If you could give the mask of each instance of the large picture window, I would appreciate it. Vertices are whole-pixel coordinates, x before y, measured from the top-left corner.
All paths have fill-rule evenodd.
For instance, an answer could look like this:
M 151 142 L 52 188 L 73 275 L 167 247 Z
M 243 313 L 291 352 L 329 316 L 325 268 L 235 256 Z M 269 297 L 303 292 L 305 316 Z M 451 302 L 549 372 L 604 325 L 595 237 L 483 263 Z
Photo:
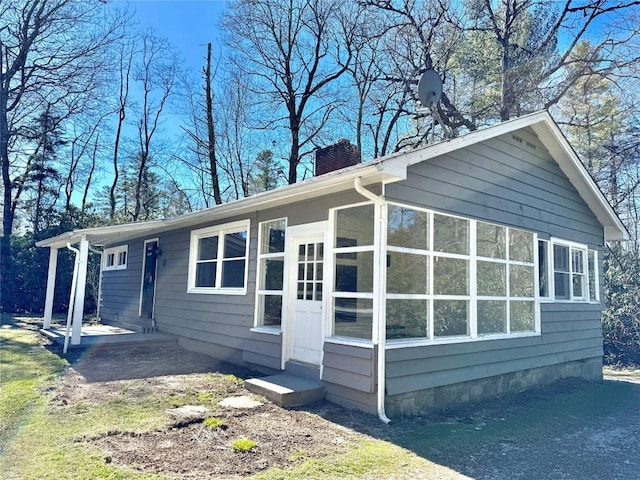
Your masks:
M 385 314 L 386 338 L 389 342 L 416 341 L 439 342 L 500 338 L 516 335 L 540 334 L 540 301 L 599 301 L 598 252 L 581 245 L 555 239 L 539 240 L 534 232 L 389 202 L 385 207 L 377 207 L 371 204 L 335 209 L 333 261 L 334 268 L 333 299 L 333 335 L 370 340 L 378 273 L 386 273 L 381 310 Z M 375 228 L 376 208 L 387 208 L 386 233 Z M 382 253 L 380 261 L 373 257 L 378 250 Z
M 194 293 L 218 293 L 241 294 L 246 293 L 247 262 L 249 243 L 248 238 L 249 220 L 191 231 L 188 284 L 188 291 Z
M 280 328 L 282 320 L 285 261 L 285 240 L 287 221 L 285 218 L 260 223 L 259 230 L 258 273 L 256 320 L 256 326 Z
M 412 339 L 434 340 L 463 337 L 471 338 L 536 332 L 536 300 L 535 235 L 526 231 L 404 206 L 389 204 L 386 253 L 386 340 L 395 341 Z

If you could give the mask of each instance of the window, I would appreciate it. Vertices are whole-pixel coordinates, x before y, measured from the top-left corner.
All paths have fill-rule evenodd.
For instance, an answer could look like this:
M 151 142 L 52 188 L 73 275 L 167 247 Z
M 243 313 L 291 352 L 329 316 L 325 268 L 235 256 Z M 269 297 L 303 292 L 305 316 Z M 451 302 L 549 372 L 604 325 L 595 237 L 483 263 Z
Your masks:
M 260 223 L 259 230 L 258 273 L 256 320 L 256 326 L 275 327 L 281 327 L 282 317 L 285 259 L 285 238 L 287 222 L 285 218 Z
M 549 254 L 550 242 L 546 240 L 538 240 L 538 268 L 539 296 L 544 300 L 552 300 L 551 287 L 551 278 L 550 274 L 551 270 L 550 253 Z
M 117 270 L 126 269 L 127 265 L 128 245 L 121 245 L 123 246 L 114 247 L 105 249 L 103 253 L 103 271 L 113 270 Z
M 249 220 L 191 231 L 188 284 L 188 291 L 194 293 L 223 293 L 242 294 L 246 293 L 246 283 L 247 269 Z
M 334 244 L 333 257 L 335 269 L 334 273 L 333 304 L 333 317 L 334 335 L 371 340 L 373 316 L 374 222 L 376 208 L 373 203 L 336 210 L 334 218 Z
M 597 264 L 597 251 L 588 249 L 585 245 L 559 240 L 553 240 L 553 279 L 554 283 L 553 290 L 555 300 L 584 302 L 586 301 L 599 302 L 599 294 Z
M 413 340 L 433 340 L 459 338 L 479 338 L 491 336 L 536 332 L 538 311 L 536 300 L 535 235 L 531 232 L 389 203 L 388 214 L 386 256 L 386 337 L 388 341 Z

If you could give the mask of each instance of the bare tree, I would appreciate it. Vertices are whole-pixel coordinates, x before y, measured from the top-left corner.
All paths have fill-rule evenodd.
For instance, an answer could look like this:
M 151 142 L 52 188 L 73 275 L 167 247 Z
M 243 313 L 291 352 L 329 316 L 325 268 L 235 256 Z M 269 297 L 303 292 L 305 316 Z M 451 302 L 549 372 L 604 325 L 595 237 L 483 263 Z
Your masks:
M 138 151 L 136 157 L 136 176 L 134 188 L 134 203 L 131 217 L 131 221 L 138 221 L 143 210 L 143 189 L 148 177 L 148 171 L 152 160 L 151 143 L 157 131 L 162 115 L 175 84 L 179 65 L 179 58 L 172 50 L 166 39 L 155 36 L 152 31 L 148 31 L 142 35 L 139 57 L 135 70 L 134 79 L 141 88 L 141 108 L 137 125 L 138 141 Z
M 129 107 L 129 96 L 131 73 L 135 52 L 135 46 L 133 40 L 127 38 L 120 46 L 118 53 L 119 68 L 118 101 L 116 109 L 118 116 L 117 124 L 113 148 L 113 165 L 114 175 L 109 192 L 110 218 L 114 220 L 116 209 L 116 190 L 118 185 L 120 174 L 119 162 L 118 159 L 123 128 L 125 124 L 127 108 Z
M 214 204 L 222 204 L 221 185 L 219 173 L 218 144 L 218 135 L 216 131 L 216 119 L 214 102 L 215 96 L 213 83 L 215 75 L 215 69 L 212 73 L 212 43 L 207 43 L 207 54 L 203 71 L 204 86 L 202 91 L 194 91 L 190 84 L 191 79 L 183 79 L 182 83 L 187 91 L 187 106 L 191 116 L 191 125 L 187 127 L 182 126 L 190 141 L 189 151 L 195 156 L 195 164 L 185 161 L 186 165 L 196 172 L 199 178 L 198 184 L 207 208 L 210 203 L 210 198 L 209 186 L 212 192 Z
M 387 83 L 387 94 L 380 97 L 379 106 L 385 109 L 381 114 L 388 112 L 392 115 L 389 121 L 392 128 L 402 121 L 409 121 L 417 128 L 412 132 L 406 131 L 404 138 L 399 139 L 395 146 L 394 150 L 410 147 L 426 142 L 428 136 L 434 126 L 424 122 L 425 113 L 417 112 L 414 106 L 417 101 L 417 85 L 420 75 L 427 70 L 432 69 L 436 70 L 446 83 L 448 66 L 455 47 L 461 36 L 455 6 L 445 2 L 422 0 L 364 0 L 361 2 L 378 15 L 382 15 L 384 27 L 381 47 L 385 52 L 385 61 L 381 65 L 382 74 L 378 80 Z M 475 130 L 476 126 L 456 105 L 446 88 L 437 107 L 437 116 L 440 136 L 448 136 L 455 135 L 459 129 Z M 376 135 L 382 135 L 383 143 L 388 142 L 391 132 L 387 129 L 383 134 L 379 129 Z
M 125 17 L 106 10 L 101 0 L 4 0 L 0 6 L 0 99 L 0 158 L 3 186 L 3 231 L 0 254 L 4 277 L 5 268 L 10 262 L 10 239 L 13 229 L 16 212 L 33 164 L 29 160 L 33 147 L 24 135 L 25 127 L 49 107 L 64 119 L 83 109 L 84 102 L 95 96 L 104 79 L 105 48 L 119 36 Z
M 226 32 L 227 42 L 234 51 L 232 60 L 239 71 L 255 78 L 256 88 L 253 92 L 263 103 L 275 106 L 276 114 L 270 116 L 264 126 L 270 128 L 285 127 L 289 135 L 290 145 L 288 157 L 288 183 L 296 183 L 298 176 L 298 169 L 304 150 L 324 127 L 333 109 L 331 101 L 324 97 L 332 83 L 346 71 L 351 60 L 352 52 L 349 35 L 341 35 L 337 41 L 339 31 L 350 32 L 351 24 L 340 12 L 341 2 L 334 0 L 241 0 L 232 4 L 223 21 Z

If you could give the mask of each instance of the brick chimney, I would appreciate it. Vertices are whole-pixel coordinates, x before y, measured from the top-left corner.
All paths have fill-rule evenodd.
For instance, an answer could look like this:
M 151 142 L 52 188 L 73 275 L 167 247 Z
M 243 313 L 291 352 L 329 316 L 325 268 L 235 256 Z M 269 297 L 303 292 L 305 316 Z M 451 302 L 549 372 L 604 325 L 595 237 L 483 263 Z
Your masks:
M 335 144 L 322 148 L 317 149 L 315 155 L 315 176 L 317 176 L 347 167 L 355 165 L 361 162 L 361 155 L 357 146 L 351 144 L 349 140 L 345 139 L 341 139 Z

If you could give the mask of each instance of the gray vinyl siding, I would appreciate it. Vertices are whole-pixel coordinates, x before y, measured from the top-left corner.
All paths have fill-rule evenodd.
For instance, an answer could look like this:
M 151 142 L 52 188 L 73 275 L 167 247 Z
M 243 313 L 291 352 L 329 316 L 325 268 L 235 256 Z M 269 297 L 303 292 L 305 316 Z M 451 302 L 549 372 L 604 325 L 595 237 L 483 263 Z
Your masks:
M 522 142 L 508 134 L 410 167 L 407 180 L 386 186 L 385 193 L 387 200 L 427 207 L 439 211 L 534 231 L 542 238 L 556 237 L 597 247 L 603 246 L 603 228 L 532 131 L 516 133 Z M 557 303 L 541 303 L 541 335 L 537 336 L 389 349 L 387 353 L 387 395 L 394 395 L 533 368 L 602 356 L 601 304 Z
M 102 285 L 102 304 L 100 314 L 102 318 L 121 321 L 134 320 L 139 317 L 139 308 L 143 260 L 143 241 L 132 241 L 125 243 L 128 247 L 126 269 L 118 270 L 110 270 L 103 272 Z M 117 246 L 124 245 L 123 243 L 117 243 L 110 246 Z
M 221 358 L 229 358 L 236 361 L 241 358 L 240 353 L 247 347 L 250 351 L 254 337 L 249 330 L 253 327 L 255 270 L 255 252 L 257 241 L 257 225 L 254 217 L 250 217 L 248 273 L 247 282 L 247 294 L 241 295 L 187 293 L 190 235 L 192 230 L 247 219 L 245 218 L 230 218 L 222 222 L 208 223 L 160 235 L 160 247 L 163 255 L 159 258 L 155 303 L 155 316 L 159 330 L 165 332 L 177 335 L 188 340 L 197 341 L 210 345 L 209 354 Z M 266 358 L 264 363 L 270 363 L 270 359 Z M 264 349 L 273 354 L 271 349 Z
M 375 375 L 374 374 L 375 357 L 373 348 L 339 344 L 328 342 L 324 342 L 323 352 L 324 350 L 323 363 L 322 380 L 329 383 L 347 386 L 352 389 L 362 392 L 370 393 L 375 391 L 374 386 Z

